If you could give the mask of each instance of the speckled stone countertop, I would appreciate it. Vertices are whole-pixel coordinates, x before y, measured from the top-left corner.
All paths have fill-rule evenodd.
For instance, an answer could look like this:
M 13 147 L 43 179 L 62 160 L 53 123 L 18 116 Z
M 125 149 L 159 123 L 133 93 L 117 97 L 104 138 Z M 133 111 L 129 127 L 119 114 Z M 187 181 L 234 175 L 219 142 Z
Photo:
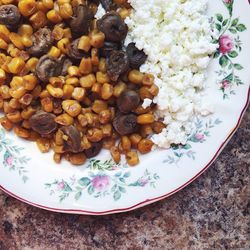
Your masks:
M 250 215 L 250 178 L 249 174 L 250 162 L 250 109 L 248 109 L 240 128 L 214 164 L 201 177 L 186 188 L 173 196 L 167 199 L 129 213 L 96 217 L 58 214 L 41 210 L 22 203 L 0 192 L 0 250 L 34 249 L 36 250 L 65 249 L 69 250 L 74 249 L 172 249 L 249 249 L 250 243 Z

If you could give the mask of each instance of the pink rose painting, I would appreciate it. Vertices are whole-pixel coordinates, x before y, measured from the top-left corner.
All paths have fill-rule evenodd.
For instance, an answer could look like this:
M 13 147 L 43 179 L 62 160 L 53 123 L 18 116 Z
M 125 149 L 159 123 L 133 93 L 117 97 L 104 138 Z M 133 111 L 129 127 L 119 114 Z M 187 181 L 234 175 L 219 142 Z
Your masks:
M 225 54 L 230 52 L 230 50 L 231 52 L 234 46 L 233 40 L 230 36 L 226 35 L 224 35 L 220 37 L 219 42 L 219 49 L 222 54 Z
M 108 187 L 110 183 L 110 179 L 109 176 L 105 175 L 99 175 L 97 176 L 92 180 L 92 184 L 95 189 L 100 192 L 104 190 Z

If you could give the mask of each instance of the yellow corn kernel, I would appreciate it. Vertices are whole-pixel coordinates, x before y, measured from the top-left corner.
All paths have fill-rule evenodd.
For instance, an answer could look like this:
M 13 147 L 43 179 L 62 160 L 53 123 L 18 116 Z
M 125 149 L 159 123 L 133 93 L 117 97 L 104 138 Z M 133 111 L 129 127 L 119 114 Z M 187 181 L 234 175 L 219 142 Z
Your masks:
M 64 100 L 62 103 L 62 107 L 64 111 L 70 115 L 70 116 L 75 117 L 79 115 L 81 111 L 81 106 L 78 101 L 74 100 Z
M 108 104 L 105 102 L 101 100 L 95 100 L 92 106 L 92 110 L 96 113 L 98 114 L 102 111 L 107 109 L 108 108 Z
M 146 73 L 146 75 L 145 73 L 142 80 L 142 84 L 148 86 L 152 86 L 154 82 L 154 76 L 151 74 Z
M 42 2 L 45 7 L 45 8 L 49 9 L 53 9 L 54 8 L 54 4 L 53 0 L 42 0 Z
M 63 96 L 63 90 L 60 88 L 56 88 L 54 87 L 50 84 L 49 83 L 46 87 L 46 88 L 50 94 L 52 96 L 56 98 L 62 98 Z
M 96 82 L 96 78 L 94 74 L 90 74 L 85 76 L 84 76 L 80 78 L 80 85 L 85 88 L 91 88 Z
M 104 43 L 105 37 L 104 33 L 100 32 L 97 33 L 93 32 L 90 35 L 90 42 L 91 46 L 93 46 L 95 48 L 100 48 L 102 47 Z
M 58 25 L 57 25 L 53 28 L 52 33 L 52 37 L 57 41 L 61 40 L 62 39 L 64 35 L 64 31 L 63 28 Z
M 69 114 L 65 113 L 63 114 L 62 114 L 58 116 L 55 118 L 55 122 L 61 125 L 65 126 L 69 126 L 73 124 L 74 122 L 74 120 Z
M 8 44 L 6 43 L 4 39 L 0 38 L 0 49 L 6 50 L 8 48 Z
M 113 95 L 113 86 L 111 84 L 105 83 L 102 85 L 101 94 L 102 99 L 107 100 Z
M 49 10 L 44 6 L 44 5 L 42 1 L 37 1 L 36 3 L 36 7 L 38 11 L 41 11 L 45 13 Z
M 147 139 L 142 139 L 138 144 L 138 150 L 141 154 L 145 154 L 150 152 L 151 151 L 154 144 L 151 140 Z
M 126 19 L 126 17 L 130 16 L 131 12 L 131 10 L 126 8 L 121 8 L 118 12 L 122 19 Z
M 111 146 L 110 152 L 113 159 L 117 164 L 119 163 L 121 159 L 121 155 L 118 148 L 114 146 L 112 148 Z
M 57 46 L 63 53 L 67 53 L 68 49 L 67 48 L 70 43 L 70 40 L 68 38 L 64 38 L 62 39 L 57 42 Z
M 42 90 L 39 96 L 41 99 L 49 97 L 50 99 L 51 97 L 51 96 L 47 90 L 45 89 L 43 90 Z
M 30 17 L 29 20 L 31 22 L 32 26 L 34 29 L 38 29 L 44 27 L 47 23 L 48 21 L 44 12 L 39 10 Z
M 45 138 L 38 138 L 36 142 L 37 145 L 39 149 L 42 153 L 46 153 L 49 152 L 51 146 L 50 141 L 49 139 Z
M 131 152 L 127 152 L 126 155 L 126 159 L 127 163 L 131 166 L 134 166 L 138 164 L 139 162 L 139 158 L 137 152 L 133 151 L 129 151 Z
M 89 74 L 92 72 L 92 65 L 91 58 L 82 58 L 81 62 L 80 63 L 79 69 L 80 73 L 84 75 Z
M 141 71 L 135 70 L 131 70 L 128 75 L 128 78 L 131 83 L 137 84 L 141 84 L 143 80 L 143 75 L 144 77 L 143 73 L 139 72 Z
M 21 37 L 22 44 L 26 47 L 31 47 L 33 43 L 31 37 L 27 35 L 25 35 Z
M 110 79 L 107 73 L 99 72 L 97 72 L 96 75 L 96 79 L 98 83 L 102 83 L 102 84 L 110 82 Z
M 87 159 L 84 153 L 73 153 L 75 154 L 70 154 L 69 159 L 70 163 L 74 165 L 83 165 L 86 161 Z
M 23 50 L 24 48 L 24 46 L 22 42 L 21 36 L 16 33 L 11 32 L 9 36 L 10 41 L 19 49 Z
M 154 122 L 154 115 L 152 114 L 141 114 L 143 115 L 139 115 L 137 118 L 137 123 L 140 124 L 144 125 L 145 124 L 150 124 Z
M 54 46 L 53 45 L 47 54 L 52 57 L 57 58 L 61 55 L 61 51 L 56 47 Z
M 47 16 L 48 20 L 54 23 L 60 23 L 62 20 L 61 16 L 59 14 L 56 10 L 53 9 L 47 12 Z
M 36 65 L 38 62 L 38 58 L 33 57 L 31 58 L 26 62 L 26 66 L 29 71 L 34 72 L 36 67 Z
M 23 68 L 25 65 L 25 61 L 22 59 L 18 57 L 17 58 L 13 58 L 9 64 L 8 63 L 8 68 L 10 72 L 14 74 L 18 74 Z
M 73 90 L 74 92 L 74 87 L 73 85 L 65 84 L 63 87 L 63 94 L 64 92 L 63 97 L 65 99 L 70 99 L 72 96 Z
M 78 86 L 79 84 L 79 79 L 76 77 L 71 77 L 67 79 L 66 79 L 65 83 L 67 84 L 65 85 L 69 85 Z
M 1 0 L 2 4 L 10 4 L 14 2 L 14 0 Z
M 24 86 L 23 82 L 23 78 L 19 76 L 14 76 L 11 81 L 10 83 L 10 87 L 13 88 L 17 88 L 21 86 Z
M 31 36 L 33 33 L 33 29 L 31 25 L 27 24 L 23 24 L 19 27 L 18 32 L 18 34 L 21 36 L 27 35 L 25 36 Z
M 70 3 L 72 1 L 70 0 L 57 0 L 57 2 L 59 6 L 65 4 L 66 3 Z
M 63 37 L 71 39 L 72 38 L 72 34 L 70 28 L 66 28 L 64 29 L 63 30 Z
M 50 97 L 44 97 L 46 98 L 41 98 L 41 103 L 42 107 L 45 112 L 53 112 L 53 107 L 54 109 L 52 98 Z
M 16 135 L 22 138 L 26 138 L 25 139 L 29 138 L 30 134 L 30 131 L 19 126 L 18 126 L 14 128 L 14 131 Z
M 85 89 L 80 87 L 76 87 L 75 89 L 74 87 L 74 90 L 72 94 L 72 98 L 78 101 L 82 101 L 84 98 L 86 94 L 86 90 Z
M 3 128 L 9 131 L 14 127 L 12 126 L 14 126 L 12 122 L 11 122 L 5 117 L 1 117 L 0 119 L 0 123 Z
M 79 41 L 78 44 L 78 49 L 83 50 L 87 52 L 90 50 L 91 46 L 90 42 L 90 38 L 87 36 L 82 36 Z
M 12 98 L 11 100 L 10 98 L 9 105 L 10 107 L 14 109 L 20 109 L 21 107 L 21 105 L 18 99 Z
M 0 85 L 4 83 L 6 79 L 6 74 L 4 70 L 0 68 Z
M 70 76 L 79 76 L 79 68 L 76 66 L 69 66 L 67 70 L 67 72 L 69 75 Z
M 10 94 L 13 98 L 20 99 L 26 92 L 25 88 L 22 86 L 19 87 L 14 89 L 11 88 L 9 91 Z
M 23 16 L 27 17 L 35 13 L 37 9 L 36 8 L 36 1 L 34 0 L 21 0 L 20 2 L 19 0 L 18 7 L 19 10 Z
M 61 88 L 63 87 L 64 79 L 63 79 L 59 77 L 51 77 L 49 78 L 49 82 L 53 87 L 57 88 Z
M 9 37 L 10 33 L 9 29 L 5 26 L 6 25 L 0 24 L 0 36 L 5 42 L 9 42 Z
M 65 3 L 60 5 L 59 6 L 59 12 L 60 16 L 64 19 L 68 19 L 72 17 L 73 15 L 73 11 L 72 7 L 70 3 Z

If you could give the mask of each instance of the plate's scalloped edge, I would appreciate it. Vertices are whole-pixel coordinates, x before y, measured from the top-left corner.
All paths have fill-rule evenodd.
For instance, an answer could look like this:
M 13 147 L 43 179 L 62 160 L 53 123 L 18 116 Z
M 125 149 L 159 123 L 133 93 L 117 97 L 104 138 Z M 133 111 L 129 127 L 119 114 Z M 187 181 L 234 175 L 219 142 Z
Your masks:
M 18 200 L 33 206 L 46 210 L 55 212 L 72 214 L 93 215 L 103 215 L 119 213 L 126 212 L 142 207 L 161 200 L 166 198 L 172 195 L 181 190 L 187 186 L 196 179 L 209 168 L 216 159 L 234 134 L 238 128 L 244 115 L 244 114 L 248 107 L 250 98 L 250 85 L 248 89 L 247 99 L 245 104 L 242 110 L 235 126 L 216 152 L 214 156 L 201 171 L 188 181 L 182 185 L 171 192 L 168 193 L 161 196 L 145 200 L 132 206 L 126 208 L 122 208 L 96 212 L 84 210 L 65 209 L 61 209 L 49 207 L 39 204 L 34 203 L 16 195 L 3 187 L 3 186 L 0 185 L 0 189 L 9 195 L 17 199 Z

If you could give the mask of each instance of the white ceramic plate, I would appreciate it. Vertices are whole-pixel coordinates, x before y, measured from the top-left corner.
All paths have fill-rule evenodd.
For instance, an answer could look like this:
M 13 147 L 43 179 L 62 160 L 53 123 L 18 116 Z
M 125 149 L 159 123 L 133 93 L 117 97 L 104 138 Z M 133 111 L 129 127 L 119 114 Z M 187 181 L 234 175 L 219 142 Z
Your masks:
M 167 197 L 185 187 L 209 167 L 221 151 L 236 130 L 248 104 L 250 75 L 250 6 L 248 0 L 240 0 L 236 1 L 230 0 L 209 0 L 209 13 L 212 22 L 220 34 L 219 44 L 221 49 L 216 53 L 208 73 L 209 97 L 216 108 L 215 114 L 205 119 L 197 120 L 192 134 L 186 146 L 168 150 L 156 151 L 148 155 L 141 157 L 141 164 L 133 168 L 123 165 L 115 165 L 110 159 L 109 152 L 103 152 L 98 159 L 93 159 L 83 167 L 72 167 L 68 162 L 58 165 L 53 162 L 51 154 L 41 154 L 33 143 L 23 141 L 11 133 L 7 133 L 0 127 L 0 185 L 1 189 L 20 200 L 35 206 L 49 210 L 61 212 L 97 215 L 128 211 Z

